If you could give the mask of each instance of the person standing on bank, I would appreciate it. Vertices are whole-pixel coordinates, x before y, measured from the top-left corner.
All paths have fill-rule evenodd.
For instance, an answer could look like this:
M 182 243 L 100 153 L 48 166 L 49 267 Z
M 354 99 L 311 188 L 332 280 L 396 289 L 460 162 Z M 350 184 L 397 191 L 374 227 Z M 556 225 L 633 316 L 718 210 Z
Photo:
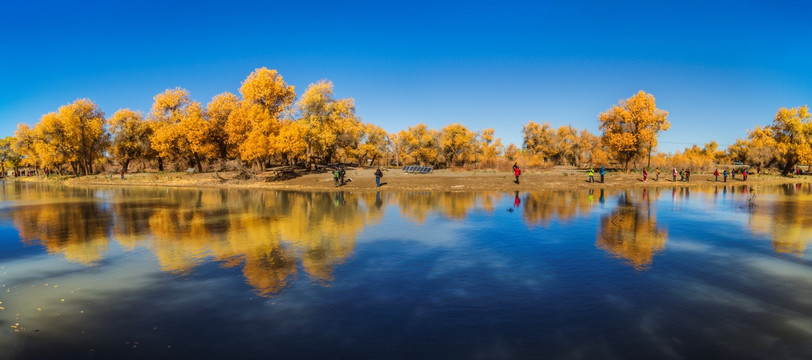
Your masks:
M 521 174 L 521 170 L 515 163 L 514 166 L 515 183 L 518 184 L 519 184 L 519 177 Z
M 646 168 L 643 168 L 642 172 L 643 176 L 643 182 L 647 182 L 647 176 L 648 174 Z
M 340 185 L 344 186 L 343 185 L 345 184 L 344 180 L 346 172 L 346 171 L 343 166 L 339 166 L 339 171 Z
M 676 177 L 678 173 L 676 168 L 673 168 L 672 173 L 672 182 L 676 182 Z
M 685 181 L 688 182 L 690 181 L 690 175 L 691 173 L 690 169 L 687 169 L 685 175 Z
M 594 171 L 591 167 L 588 172 L 589 179 L 589 183 L 594 183 Z
M 655 181 L 659 181 L 659 178 L 660 172 L 659 168 L 656 168 L 656 174 L 655 172 L 656 176 Z
M 714 174 L 715 178 L 715 182 L 718 182 L 718 178 L 719 174 L 718 168 L 716 169 L 715 170 Z
M 606 172 L 604 165 L 603 167 L 602 165 L 599 171 L 599 172 L 601 179 L 601 183 L 604 183 L 604 176 Z
M 382 178 L 383 174 L 380 168 L 378 167 L 374 173 L 376 182 L 376 187 L 380 187 L 381 185 L 380 180 L 381 182 L 381 176 Z
M 723 178 L 724 182 L 726 182 L 728 175 L 728 170 L 726 169 L 724 169 L 723 174 Z

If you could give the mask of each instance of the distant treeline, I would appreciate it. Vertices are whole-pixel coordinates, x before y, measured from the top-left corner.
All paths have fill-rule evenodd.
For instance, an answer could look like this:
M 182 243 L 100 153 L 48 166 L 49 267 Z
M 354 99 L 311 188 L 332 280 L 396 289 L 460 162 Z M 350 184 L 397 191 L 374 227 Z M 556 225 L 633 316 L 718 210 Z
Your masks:
M 542 168 L 565 164 L 578 167 L 615 166 L 624 169 L 646 167 L 709 169 L 720 164 L 738 161 L 763 167 L 776 166 L 786 173 L 798 165 L 812 163 L 812 123 L 807 106 L 779 109 L 772 124 L 750 130 L 745 137 L 722 151 L 713 140 L 701 148 L 695 145 L 674 154 L 656 153 L 658 135 L 669 128 L 668 112 L 657 108 L 654 96 L 641 91 L 598 115 L 600 136 L 566 125 L 555 129 L 548 123 L 529 122 L 522 127 L 523 141 L 520 147 L 514 144 L 503 145 L 492 129 L 473 131 L 458 123 L 435 130 L 421 123 L 396 133 L 388 133 L 377 125 L 363 122 L 357 117 L 353 98 L 335 99 L 331 81 L 323 80 L 309 86 L 298 100 L 293 86 L 286 84 L 279 73 L 263 67 L 252 72 L 242 83 L 238 95 L 227 92 L 214 96 L 205 106 L 191 98 L 188 91 L 181 88 L 169 89 L 156 95 L 148 115 L 122 108 L 108 118 L 90 99 L 79 99 L 43 116 L 34 126 L 20 123 L 14 135 L 0 140 L 0 165 L 3 171 L 25 167 L 82 175 L 96 173 L 103 167 L 127 170 L 135 160 L 145 168 L 163 170 L 167 163 L 175 168 L 193 166 L 199 171 L 222 169 L 227 164 L 258 169 L 273 165 L 296 165 L 306 167 L 334 162 L 398 166 L 412 164 L 452 167 L 507 170 L 515 161 L 526 167 Z

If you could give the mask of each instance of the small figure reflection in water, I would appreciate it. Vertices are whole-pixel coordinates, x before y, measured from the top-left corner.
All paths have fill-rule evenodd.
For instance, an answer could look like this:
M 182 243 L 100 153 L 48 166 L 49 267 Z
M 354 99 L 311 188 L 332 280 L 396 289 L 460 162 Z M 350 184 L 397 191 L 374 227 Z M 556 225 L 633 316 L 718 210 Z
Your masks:
M 509 208 L 508 211 L 511 212 L 518 209 L 520 205 L 521 201 L 519 196 L 519 192 L 517 191 L 515 191 L 514 195 L 514 200 L 513 207 Z

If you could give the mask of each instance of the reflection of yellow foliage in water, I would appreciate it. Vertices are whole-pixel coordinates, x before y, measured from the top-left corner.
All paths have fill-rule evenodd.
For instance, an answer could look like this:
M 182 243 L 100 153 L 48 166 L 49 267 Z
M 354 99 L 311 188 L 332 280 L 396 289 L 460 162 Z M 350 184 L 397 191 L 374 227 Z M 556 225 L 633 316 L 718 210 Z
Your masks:
M 636 270 L 644 270 L 653 260 L 654 255 L 658 252 L 664 250 L 668 232 L 657 227 L 654 213 L 647 203 L 637 204 L 632 203 L 630 194 L 627 190 L 625 195 L 620 197 L 620 203 L 614 211 L 601 219 L 596 246 L 618 257 L 629 261 Z
M 430 213 L 435 212 L 449 219 L 456 220 L 464 219 L 472 209 L 476 208 L 478 201 L 483 210 L 488 212 L 492 212 L 494 208 L 494 202 L 500 195 L 495 193 L 485 192 L 449 192 L 443 193 L 421 192 L 413 192 L 411 193 L 398 193 L 396 196 L 401 216 L 420 224 L 424 223 Z
M 93 202 L 87 200 L 87 196 L 93 197 L 93 193 L 88 193 L 84 191 L 67 191 L 55 196 L 44 196 L 40 193 L 33 192 L 28 195 L 34 195 L 23 199 L 31 205 L 18 207 L 9 213 L 12 221 L 19 232 L 21 240 L 25 243 L 39 242 L 45 248 L 48 253 L 62 253 L 68 261 L 91 265 L 99 261 L 108 248 L 108 241 L 106 232 L 109 215 Z
M 253 252 L 244 254 L 245 258 L 245 265 L 243 268 L 243 273 L 249 285 L 255 288 L 260 295 L 271 295 L 277 293 L 285 287 L 290 276 L 296 274 L 296 260 L 294 256 L 285 251 L 282 247 L 263 246 L 252 250 Z
M 774 201 L 767 202 L 755 197 L 755 207 L 751 211 L 749 223 L 752 233 L 761 234 L 769 237 L 776 252 L 802 256 L 812 238 L 812 188 L 812 184 L 803 185 L 786 185 L 779 187 L 780 191 Z M 757 194 L 760 196 L 771 195 L 762 190 Z
M 572 218 L 580 214 L 582 215 L 588 213 L 594 203 L 594 196 L 590 197 L 591 193 L 584 191 L 546 191 L 529 193 L 523 201 L 523 216 L 527 224 L 531 226 L 537 225 L 548 226 L 551 219 L 566 220 Z
M 357 234 L 366 226 L 382 218 L 387 196 L 381 194 L 305 193 L 205 191 L 141 189 L 137 188 L 97 192 L 106 199 L 103 203 L 94 203 L 94 193 L 67 188 L 44 188 L 34 192 L 25 186 L 11 190 L 21 199 L 33 205 L 17 207 L 8 213 L 26 243 L 38 240 L 50 253 L 63 253 L 69 260 L 89 264 L 101 259 L 112 234 L 126 251 L 142 245 L 156 255 L 161 270 L 184 274 L 208 259 L 214 259 L 226 267 L 242 266 L 246 281 L 262 295 L 270 295 L 284 288 L 292 275 L 297 273 L 297 257 L 307 273 L 319 281 L 332 281 L 334 267 L 347 259 L 354 249 Z

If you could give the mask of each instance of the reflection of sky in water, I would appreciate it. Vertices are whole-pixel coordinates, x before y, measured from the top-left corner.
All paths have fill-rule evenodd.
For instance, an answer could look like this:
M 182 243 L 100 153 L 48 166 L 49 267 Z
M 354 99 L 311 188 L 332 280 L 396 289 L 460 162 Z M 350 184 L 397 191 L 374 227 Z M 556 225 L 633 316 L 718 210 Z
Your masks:
M 515 194 L 381 194 L 308 195 L 267 193 L 264 201 L 256 194 L 180 190 L 167 196 L 168 192 L 99 190 L 89 193 L 97 205 L 79 205 L 83 193 L 36 198 L 36 193 L 6 190 L 7 197 L 18 201 L 0 209 L 0 302 L 0 353 L 20 358 L 463 358 L 766 358 L 812 357 L 812 262 L 803 250 L 810 239 L 811 189 L 806 184 L 794 192 L 778 188 L 756 189 L 758 207 L 747 209 L 747 195 L 736 189 L 647 190 L 605 191 L 603 203 L 598 193 L 520 194 L 520 206 L 512 211 Z M 54 238 L 22 242 L 18 234 L 32 236 L 41 231 Z M 97 216 L 97 221 L 83 222 L 75 217 L 85 213 Z

